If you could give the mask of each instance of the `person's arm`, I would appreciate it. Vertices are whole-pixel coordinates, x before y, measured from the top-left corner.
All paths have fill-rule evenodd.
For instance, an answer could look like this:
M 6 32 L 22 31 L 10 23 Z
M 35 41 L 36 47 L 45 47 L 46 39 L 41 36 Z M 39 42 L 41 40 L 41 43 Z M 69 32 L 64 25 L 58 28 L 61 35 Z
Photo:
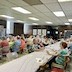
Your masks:
M 58 53 L 54 54 L 50 54 L 50 53 L 47 49 L 46 52 L 48 55 L 57 56 L 58 56 Z
M 58 52 L 58 50 L 52 49 L 52 51 L 56 52 L 57 54 Z

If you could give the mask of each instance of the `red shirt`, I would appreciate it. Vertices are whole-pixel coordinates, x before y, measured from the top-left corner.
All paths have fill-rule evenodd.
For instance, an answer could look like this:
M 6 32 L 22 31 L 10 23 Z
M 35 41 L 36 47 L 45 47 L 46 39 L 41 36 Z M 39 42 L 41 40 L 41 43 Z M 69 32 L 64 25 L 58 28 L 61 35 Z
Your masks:
M 7 40 L 3 40 L 0 44 L 1 47 L 9 46 L 9 42 Z
M 21 40 L 20 49 L 21 51 L 25 46 L 25 41 L 21 39 L 20 42 Z

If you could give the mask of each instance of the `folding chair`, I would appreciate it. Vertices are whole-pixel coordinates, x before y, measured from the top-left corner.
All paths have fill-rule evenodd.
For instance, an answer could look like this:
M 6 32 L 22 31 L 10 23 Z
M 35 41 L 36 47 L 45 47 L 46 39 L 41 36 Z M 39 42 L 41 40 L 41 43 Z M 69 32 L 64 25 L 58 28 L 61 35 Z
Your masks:
M 10 52 L 10 50 L 9 46 L 6 46 L 2 48 L 2 55 L 5 55 Z

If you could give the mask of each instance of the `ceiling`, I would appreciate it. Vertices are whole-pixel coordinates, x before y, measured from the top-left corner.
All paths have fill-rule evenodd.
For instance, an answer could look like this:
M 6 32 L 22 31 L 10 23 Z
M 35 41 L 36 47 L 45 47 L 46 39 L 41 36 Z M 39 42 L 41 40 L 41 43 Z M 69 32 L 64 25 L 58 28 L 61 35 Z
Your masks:
M 42 25 L 46 24 L 45 25 L 47 24 L 44 22 L 49 21 L 53 22 L 52 26 L 53 25 L 64 25 L 64 23 L 68 23 L 68 19 L 72 18 L 72 1 L 68 2 L 58 2 L 58 0 L 0 0 L 0 15 L 7 15 L 11 16 L 15 18 L 14 20 L 21 20 L 28 24 L 37 23 Z M 33 13 L 30 14 L 23 14 L 12 9 L 11 8 L 13 7 L 21 7 Z M 56 11 L 62 11 L 66 14 L 65 15 L 64 17 L 58 17 L 53 14 L 53 12 L 55 12 Z M 34 21 L 27 18 L 29 17 L 35 17 L 39 19 L 39 21 Z M 5 19 L 1 17 L 0 17 L 0 19 Z

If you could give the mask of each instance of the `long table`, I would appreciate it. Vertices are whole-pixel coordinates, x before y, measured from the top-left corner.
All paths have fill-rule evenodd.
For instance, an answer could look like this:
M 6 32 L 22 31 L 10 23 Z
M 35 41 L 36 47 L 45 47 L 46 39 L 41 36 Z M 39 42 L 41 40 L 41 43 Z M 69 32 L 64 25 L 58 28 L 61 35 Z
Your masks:
M 4 64 L 0 66 L 0 72 L 35 72 L 39 67 L 41 65 L 47 61 L 47 58 L 49 61 L 52 57 L 52 56 L 47 54 L 46 52 L 47 48 L 50 52 L 54 53 L 52 51 L 53 48 L 57 50 L 61 49 L 60 48 L 59 44 L 61 43 L 59 42 L 56 43 L 52 45 L 50 45 L 46 47 L 45 48 L 43 51 L 38 52 L 34 52 L 30 54 L 28 54 L 19 58 Z M 39 62 L 39 60 L 40 60 L 40 61 Z

